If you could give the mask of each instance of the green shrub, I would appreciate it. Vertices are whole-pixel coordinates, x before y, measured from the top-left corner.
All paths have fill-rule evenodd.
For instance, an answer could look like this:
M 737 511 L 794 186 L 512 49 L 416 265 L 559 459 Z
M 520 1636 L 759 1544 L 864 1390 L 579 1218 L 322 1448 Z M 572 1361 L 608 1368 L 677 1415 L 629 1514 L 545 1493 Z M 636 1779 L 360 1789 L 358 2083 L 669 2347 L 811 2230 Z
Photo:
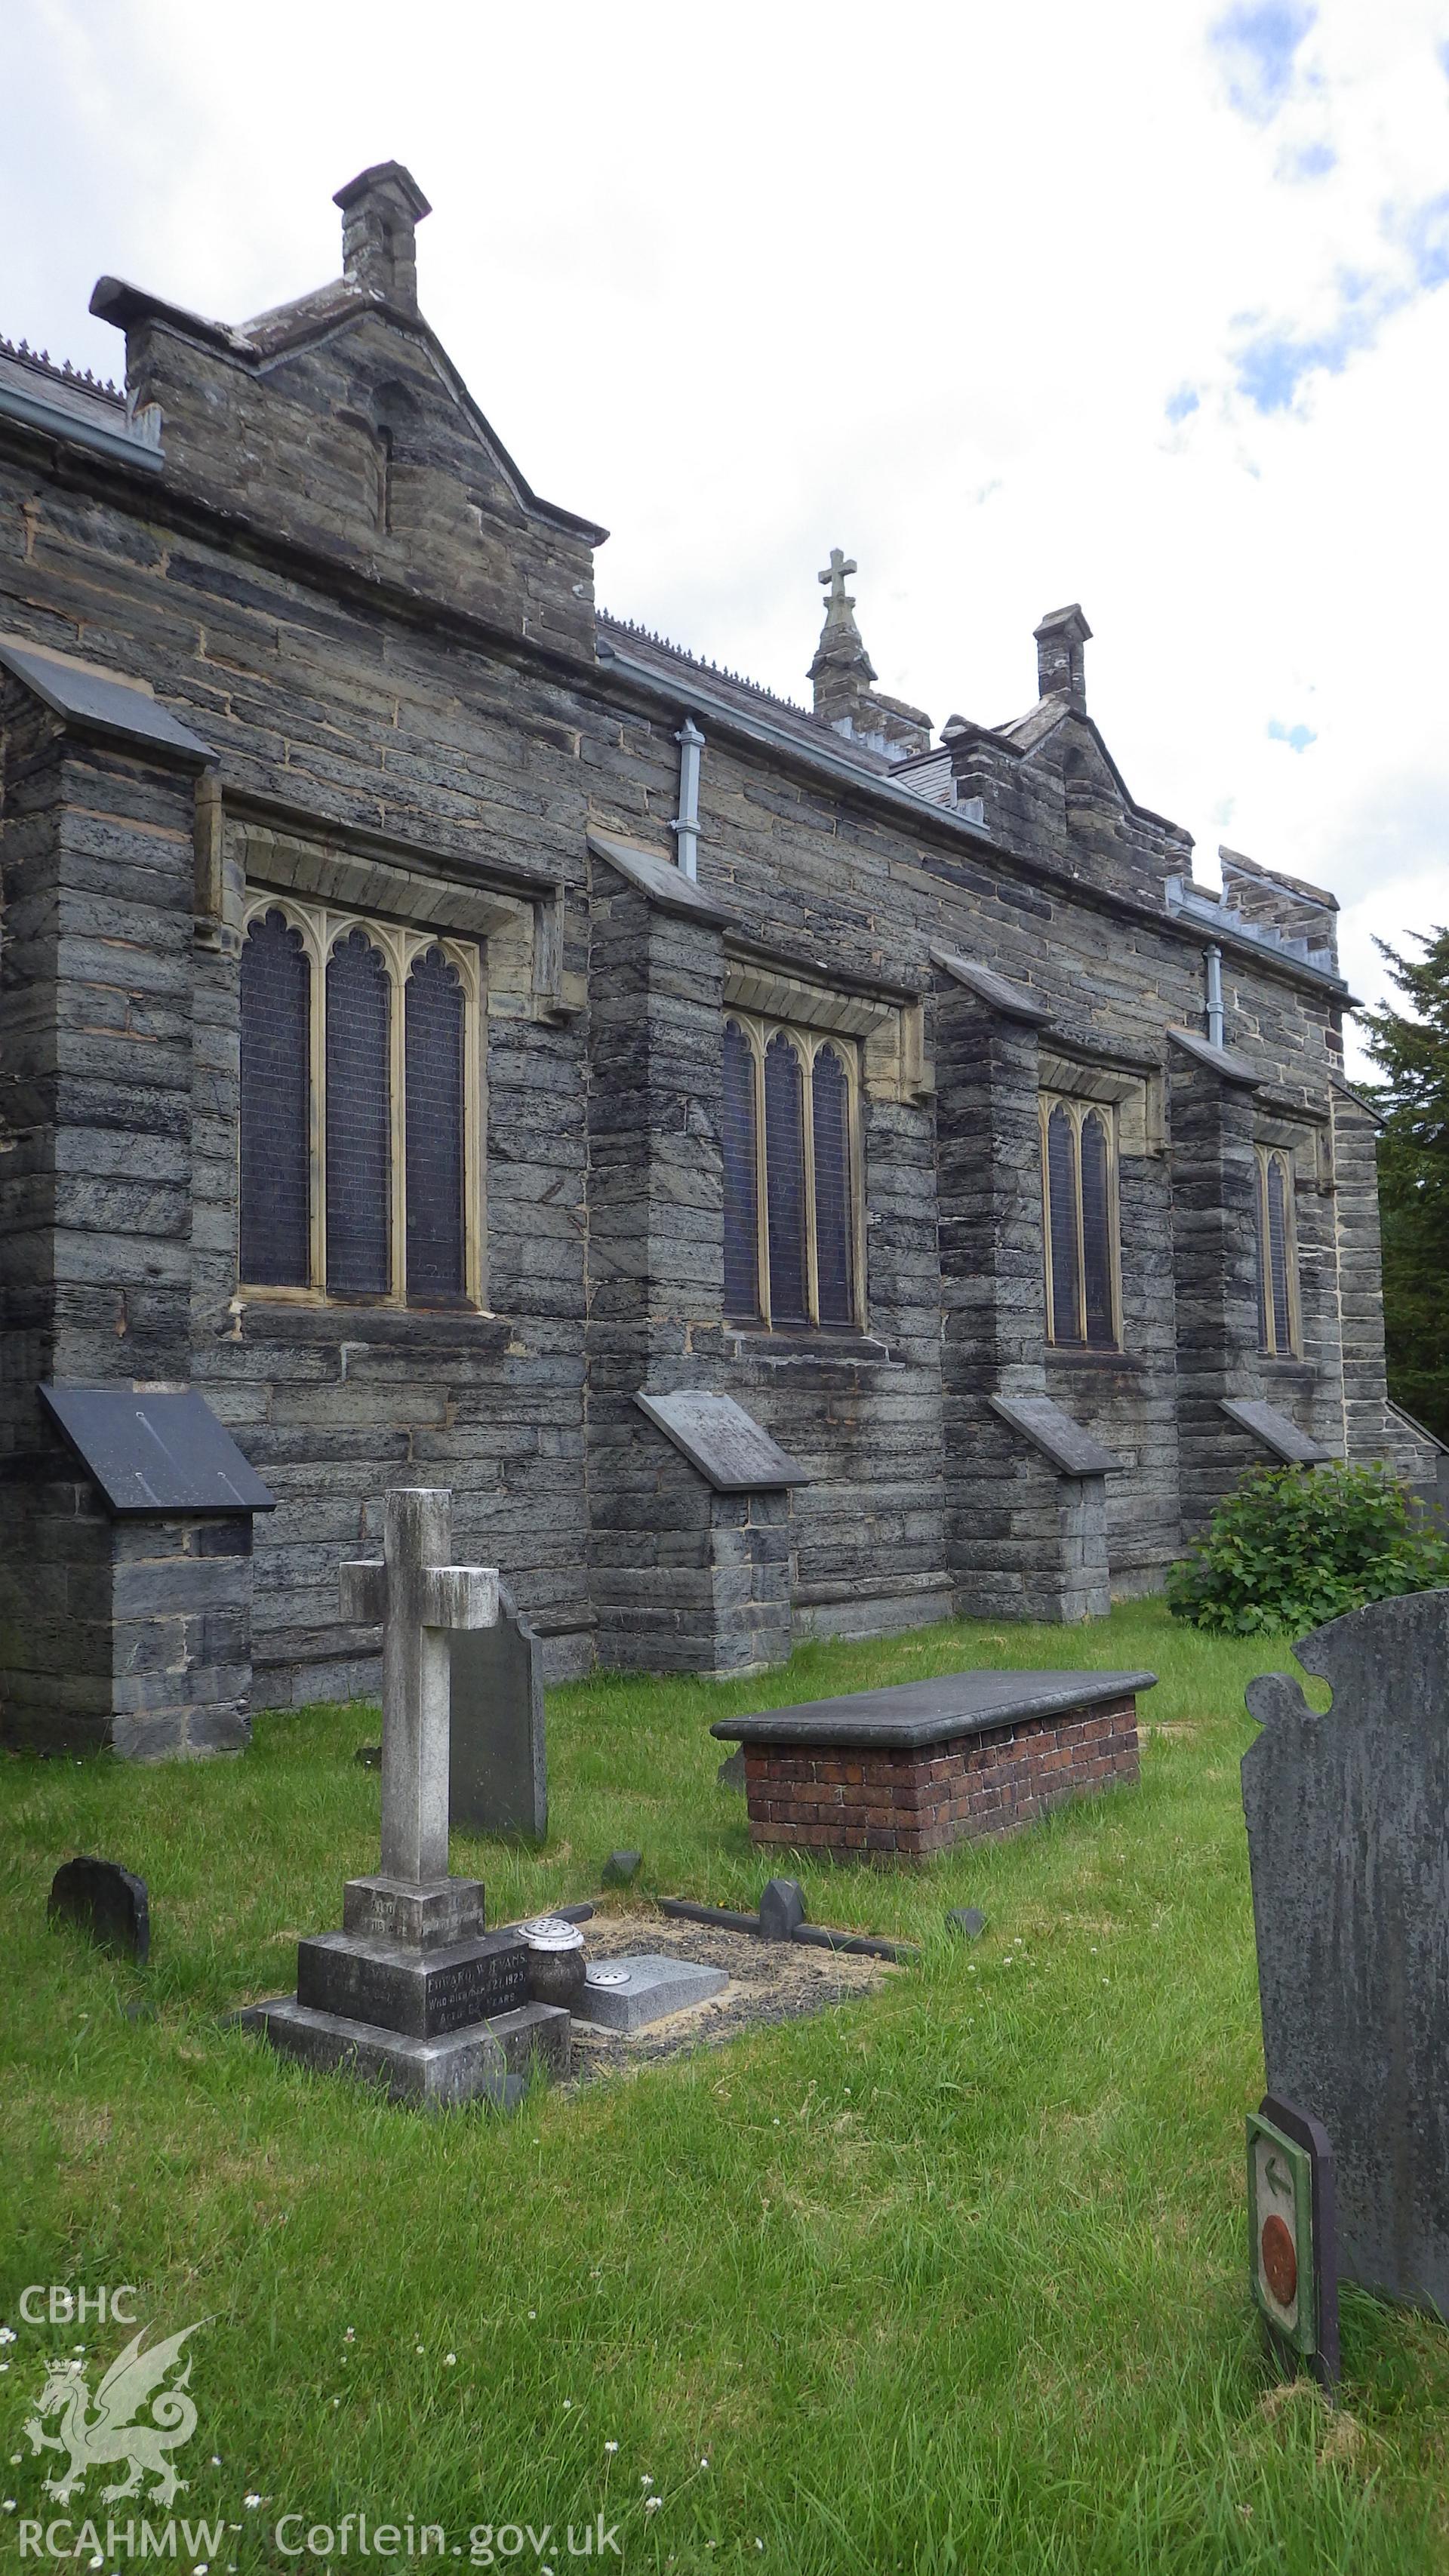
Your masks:
M 1302 1633 L 1369 1601 L 1449 1584 L 1449 1546 L 1412 1522 L 1408 1492 L 1387 1468 L 1336 1463 L 1312 1471 L 1293 1467 L 1253 1469 L 1214 1513 L 1207 1535 L 1190 1557 L 1170 1570 L 1166 1594 L 1173 1614 L 1205 1630 L 1242 1634 Z

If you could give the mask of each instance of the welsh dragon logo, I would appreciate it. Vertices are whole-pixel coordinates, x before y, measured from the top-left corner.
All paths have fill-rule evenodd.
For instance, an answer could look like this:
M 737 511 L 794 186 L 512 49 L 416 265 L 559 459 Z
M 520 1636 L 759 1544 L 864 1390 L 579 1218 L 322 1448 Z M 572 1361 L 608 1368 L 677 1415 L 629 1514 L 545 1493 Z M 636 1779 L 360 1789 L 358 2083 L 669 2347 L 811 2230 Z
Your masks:
M 44 2479 L 46 2493 L 66 2504 L 91 2468 L 127 2462 L 129 2476 L 101 2490 L 105 2502 L 137 2494 L 147 2473 L 156 2480 L 147 2500 L 169 2506 L 184 2486 L 167 2455 L 190 2439 L 197 2424 L 197 2407 L 185 2392 L 190 2376 L 190 2358 L 171 2387 L 161 2385 L 180 2361 L 184 2344 L 198 2328 L 195 2324 L 144 2351 L 144 2326 L 108 2369 L 96 2392 L 94 2413 L 86 2374 L 80 2362 L 50 2360 L 36 2413 L 24 2426 L 36 2454 L 48 2449 L 69 2453 L 69 2466 L 61 2476 Z M 42 2418 L 59 2415 L 59 2432 L 46 2432 Z M 151 2420 L 138 2423 L 133 2418 L 149 2403 Z

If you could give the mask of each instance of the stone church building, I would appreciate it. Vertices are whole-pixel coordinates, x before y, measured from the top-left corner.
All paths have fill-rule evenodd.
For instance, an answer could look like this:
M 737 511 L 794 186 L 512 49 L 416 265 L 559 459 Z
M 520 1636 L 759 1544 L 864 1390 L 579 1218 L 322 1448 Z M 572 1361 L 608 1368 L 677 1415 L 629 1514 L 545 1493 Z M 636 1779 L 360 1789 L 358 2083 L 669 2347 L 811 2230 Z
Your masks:
M 793 1637 L 894 1631 L 949 1615 L 1072 1620 L 1151 1585 L 1249 1463 L 1278 1455 L 1424 1462 L 1384 1387 L 1373 1115 L 1345 1082 L 1333 896 L 1224 852 L 1221 897 L 1193 882 L 1189 835 L 1135 801 L 1089 711 L 1086 618 L 1073 605 L 1037 625 L 1037 700 L 1010 723 L 930 719 L 879 690 L 836 553 L 806 711 L 595 608 L 596 524 L 535 494 L 418 310 L 414 240 L 427 200 L 393 162 L 342 188 L 342 276 L 243 325 L 209 320 L 107 276 L 90 307 L 125 335 L 125 392 L 0 342 L 0 1440 L 0 1733 L 9 1742 L 200 1750 L 241 1741 L 248 1709 L 375 1691 L 378 1632 L 341 1624 L 337 1566 L 376 1533 L 390 1484 L 450 1485 L 459 1551 L 502 1567 L 559 1676 L 603 1666 L 730 1672 L 783 1658 Z M 40 1389 L 196 1390 L 264 1482 L 272 1511 L 115 1515 Z M 680 1395 L 728 1397 L 769 1440 L 692 1438 Z

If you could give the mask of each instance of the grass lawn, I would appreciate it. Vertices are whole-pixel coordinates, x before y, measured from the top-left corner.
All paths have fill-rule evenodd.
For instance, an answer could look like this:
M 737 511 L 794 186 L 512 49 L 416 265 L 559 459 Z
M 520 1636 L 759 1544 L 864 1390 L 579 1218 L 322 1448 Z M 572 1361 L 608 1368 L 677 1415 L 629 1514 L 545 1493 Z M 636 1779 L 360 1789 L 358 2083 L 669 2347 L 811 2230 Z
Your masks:
M 975 1663 L 1149 1666 L 1143 1781 L 1002 1844 L 969 1846 L 914 1873 L 801 1871 L 813 1917 L 917 1939 L 925 1954 L 876 1996 L 564 2098 L 537 2092 L 508 2124 L 474 2111 L 431 2120 L 281 2062 L 222 2020 L 236 2002 L 289 1986 L 297 1934 L 339 1925 L 343 1877 L 376 1867 L 379 1780 L 350 1759 L 377 1719 L 356 1707 L 261 1719 L 246 1756 L 208 1766 L 0 1765 L 6 1942 L 0 2315 L 18 2335 L 0 2357 L 1 2490 L 0 2554 L 17 2565 L 20 2517 L 103 2515 L 97 2471 L 70 2509 L 47 2502 L 24 2434 L 47 2356 L 89 2343 L 92 2389 L 125 2337 L 117 2327 L 22 2325 L 23 2285 L 140 2283 L 137 2316 L 163 2333 L 209 2318 L 190 2346 L 199 2429 L 176 2463 L 190 2483 L 178 2509 L 227 2526 L 182 2563 L 227 2571 L 355 2563 L 358 2541 L 291 2558 L 274 2537 L 279 2516 L 441 2525 L 466 2567 L 474 2527 L 545 2526 L 477 2544 L 476 2562 L 562 2570 L 602 2512 L 628 2567 L 693 2571 L 762 2566 L 805 2576 L 877 2571 L 1408 2571 L 1448 2566 L 1449 2334 L 1348 2295 L 1343 2414 L 1271 2381 L 1245 2291 L 1243 2116 L 1263 2088 L 1239 1773 L 1245 1679 L 1289 1653 L 1185 1634 L 1151 1603 L 1077 1631 L 943 1626 L 889 1644 L 811 1646 L 763 1684 L 590 1681 L 550 1698 L 552 1841 L 543 1854 L 455 1839 L 454 1867 L 487 1878 L 491 1920 L 592 1893 L 611 1845 L 642 1847 L 647 1890 L 753 1904 L 770 1868 L 748 1845 L 741 1797 L 717 1789 L 710 1716 Z M 152 1968 L 111 1963 L 44 1920 L 50 1874 L 78 1848 L 119 1857 L 151 1884 Z M 946 1908 L 980 1902 L 990 1929 L 970 1948 L 944 1932 Z

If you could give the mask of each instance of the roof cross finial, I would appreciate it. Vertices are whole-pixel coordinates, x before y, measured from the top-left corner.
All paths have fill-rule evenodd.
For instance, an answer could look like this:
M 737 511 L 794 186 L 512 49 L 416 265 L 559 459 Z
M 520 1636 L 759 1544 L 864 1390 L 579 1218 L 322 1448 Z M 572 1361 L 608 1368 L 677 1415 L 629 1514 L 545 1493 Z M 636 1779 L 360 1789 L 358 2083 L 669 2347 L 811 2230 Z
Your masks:
M 832 547 L 828 567 L 817 575 L 821 584 L 828 587 L 827 618 L 836 618 L 840 612 L 849 612 L 855 603 L 845 596 L 845 579 L 857 573 L 858 565 L 854 559 L 847 559 L 840 547 Z

